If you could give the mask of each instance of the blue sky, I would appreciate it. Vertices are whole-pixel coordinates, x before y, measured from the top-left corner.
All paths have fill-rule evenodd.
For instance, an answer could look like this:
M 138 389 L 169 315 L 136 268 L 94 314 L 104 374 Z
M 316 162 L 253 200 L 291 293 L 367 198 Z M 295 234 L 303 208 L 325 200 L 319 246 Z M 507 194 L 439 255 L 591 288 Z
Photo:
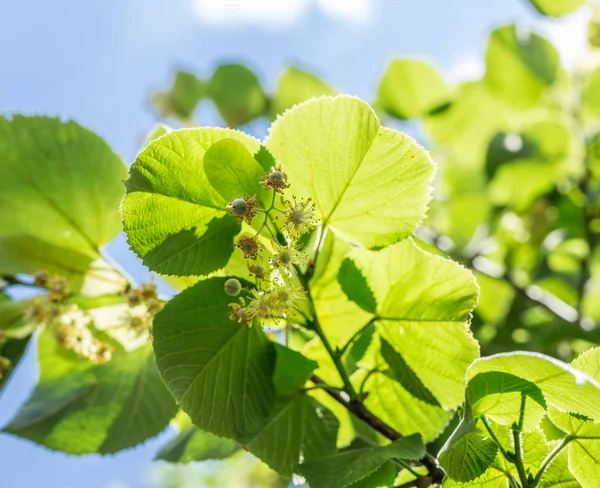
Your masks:
M 246 63 L 256 71 L 268 91 L 274 86 L 277 74 L 291 63 L 314 71 L 341 91 L 371 99 L 387 61 L 394 56 L 421 57 L 432 62 L 454 81 L 481 71 L 487 33 L 495 26 L 516 21 L 546 33 L 560 44 L 564 62 L 572 64 L 580 51 L 585 11 L 560 21 L 543 20 L 522 0 L 245 0 L 212 0 L 53 0 L 5 0 L 0 3 L 0 113 L 48 114 L 71 118 L 102 135 L 128 163 L 133 159 L 146 133 L 157 120 L 148 102 L 151 90 L 168 87 L 174 68 L 186 68 L 208 76 L 217 63 L 237 61 Z M 0 484 L 9 488 L 73 488 L 142 487 L 151 459 L 160 445 L 172 434 L 167 432 L 139 447 L 111 457 L 87 456 L 76 458 L 50 451 L 5 434 L 0 434 Z M 5 424 L 31 391 L 37 374 L 32 354 L 0 398 L 0 426 Z M 143 270 L 127 252 L 124 240 L 119 237 L 109 250 L 139 277 Z M 204 125 L 219 123 L 212 109 L 204 109 L 199 120 Z M 273 21 L 275 17 L 286 20 L 279 26 Z M 247 3 L 254 1 L 249 11 Z

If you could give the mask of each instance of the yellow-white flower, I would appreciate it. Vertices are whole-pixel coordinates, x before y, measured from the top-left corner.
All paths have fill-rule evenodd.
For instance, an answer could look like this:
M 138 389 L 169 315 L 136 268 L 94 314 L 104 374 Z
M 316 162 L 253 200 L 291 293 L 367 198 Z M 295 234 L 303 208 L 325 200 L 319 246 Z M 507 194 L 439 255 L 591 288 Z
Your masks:
M 304 200 L 296 200 L 296 197 L 293 197 L 293 201 L 286 200 L 285 204 L 287 208 L 284 212 L 283 219 L 284 225 L 291 239 L 296 239 L 313 228 L 318 224 L 318 220 L 315 214 L 315 204 L 311 202 L 311 198 Z

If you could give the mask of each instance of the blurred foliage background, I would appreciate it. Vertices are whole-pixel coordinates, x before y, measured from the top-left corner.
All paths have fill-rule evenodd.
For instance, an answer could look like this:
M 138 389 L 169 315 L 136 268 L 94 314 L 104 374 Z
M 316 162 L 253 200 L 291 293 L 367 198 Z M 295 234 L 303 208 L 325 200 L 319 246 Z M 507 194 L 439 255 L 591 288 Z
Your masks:
M 581 63 L 568 72 L 561 64 L 557 50 L 547 39 L 518 25 L 506 24 L 491 31 L 485 49 L 485 72 L 481 78 L 454 85 L 444 78 L 435 66 L 415 58 L 393 58 L 385 68 L 377 88 L 369 100 L 385 124 L 411 133 L 427 148 L 438 165 L 434 200 L 428 217 L 417 234 L 423 247 L 431 252 L 447 255 L 475 271 L 482 294 L 473 318 L 473 329 L 485 355 L 515 349 L 538 351 L 569 361 L 577 354 L 600 341 L 600 73 L 600 11 L 595 11 L 588 27 L 589 49 Z M 161 124 L 148 135 L 152 139 L 174 128 L 204 125 L 199 106 L 211 102 L 227 127 L 244 129 L 274 119 L 285 110 L 312 97 L 345 92 L 343 84 L 334 85 L 301 67 L 291 66 L 265 87 L 252 68 L 241 63 L 219 64 L 207 78 L 191 71 L 175 71 L 171 86 L 148 95 Z M 251 456 L 191 426 L 187 417 L 177 417 L 172 425 L 180 434 L 162 447 L 147 480 L 148 486 L 165 487 L 216 486 L 247 487 L 282 487 L 286 484 Z M 530 0 L 531 6 L 547 17 L 567 15 L 586 4 L 585 0 Z M 22 333 L 3 344 L 1 353 L 17 362 L 27 342 Z M 76 252 L 67 258 L 87 269 L 91 260 L 97 263 L 103 275 L 110 274 L 99 254 Z M 4 304 L 4 319 L 17 329 L 25 325 L 13 315 L 13 306 Z M 3 269 L 7 298 L 11 287 L 19 285 L 6 262 Z M 36 267 L 32 265 L 18 272 L 32 274 Z M 36 243 L 29 242 L 28 252 L 35 255 Z M 205 461 L 201 465 L 185 464 L 193 461 Z

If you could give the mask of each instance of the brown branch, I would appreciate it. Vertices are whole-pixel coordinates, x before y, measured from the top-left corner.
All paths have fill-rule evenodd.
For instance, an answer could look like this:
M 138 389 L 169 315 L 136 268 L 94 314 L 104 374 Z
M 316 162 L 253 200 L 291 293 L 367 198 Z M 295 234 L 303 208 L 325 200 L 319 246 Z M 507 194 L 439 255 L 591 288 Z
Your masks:
M 467 257 L 455 252 L 451 252 L 441 244 L 446 237 L 438 235 L 435 231 L 428 229 L 422 229 L 418 236 L 423 242 L 434 245 L 442 252 L 461 264 L 490 278 L 502 281 L 510 285 L 516 293 L 534 305 L 540 306 L 562 321 L 575 324 L 579 322 L 580 316 L 577 310 L 551 293 L 535 285 L 523 286 L 517 283 L 511 275 L 505 270 L 495 270 L 499 266 L 486 258 L 482 256 L 478 255 Z
M 367 409 L 361 400 L 351 400 L 348 395 L 336 390 L 331 390 L 324 387 L 324 391 L 331 397 L 346 408 L 348 411 L 388 439 L 392 441 L 402 438 L 401 434 L 380 419 Z M 418 486 L 429 486 L 434 483 L 441 483 L 445 475 L 445 473 L 435 458 L 428 454 L 418 461 L 425 465 L 430 473 L 426 476 L 419 476 L 417 479 Z M 325 385 L 325 383 L 318 375 L 312 374 L 310 380 L 317 385 Z

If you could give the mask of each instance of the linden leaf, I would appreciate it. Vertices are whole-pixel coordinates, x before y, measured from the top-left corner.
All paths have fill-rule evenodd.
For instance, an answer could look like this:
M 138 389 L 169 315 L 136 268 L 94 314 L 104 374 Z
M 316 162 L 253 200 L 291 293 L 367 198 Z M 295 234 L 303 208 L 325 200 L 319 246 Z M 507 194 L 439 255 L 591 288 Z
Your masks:
M 287 174 L 295 195 L 302 197 L 313 197 L 322 224 L 350 241 L 358 242 L 369 248 L 389 245 L 411 234 L 424 216 L 430 197 L 430 181 L 433 175 L 434 167 L 426 151 L 407 136 L 399 132 L 382 127 L 374 112 L 364 101 L 348 96 L 337 96 L 314 99 L 290 109 L 273 123 L 266 146 Z
M 46 330 L 41 336 L 38 344 L 41 375 L 35 390 L 28 401 L 4 430 L 50 448 L 73 454 L 100 453 L 107 454 L 131 447 L 159 433 L 166 427 L 177 411 L 177 406 L 159 377 L 151 347 L 144 346 L 128 354 L 119 351 L 108 363 L 98 365 L 86 359 L 74 358 L 58 344 L 52 334 Z
M 206 129 L 202 128 L 173 131 L 152 142 L 140 153 L 130 169 L 130 177 L 126 182 L 127 193 L 121 205 L 123 224 L 130 246 L 152 270 L 165 274 L 182 276 L 205 275 L 225 266 L 233 252 L 233 239 L 240 230 L 240 226 L 228 213 L 226 206 L 229 202 L 211 183 L 205 171 L 204 158 L 211 146 L 225 139 L 234 140 L 241 144 L 252 154 L 259 150 L 260 145 L 258 141 L 240 132 L 224 129 Z M 255 170 L 256 161 L 242 153 L 240 159 L 230 163 L 237 173 L 245 175 Z M 213 174 L 213 182 L 221 181 Z

